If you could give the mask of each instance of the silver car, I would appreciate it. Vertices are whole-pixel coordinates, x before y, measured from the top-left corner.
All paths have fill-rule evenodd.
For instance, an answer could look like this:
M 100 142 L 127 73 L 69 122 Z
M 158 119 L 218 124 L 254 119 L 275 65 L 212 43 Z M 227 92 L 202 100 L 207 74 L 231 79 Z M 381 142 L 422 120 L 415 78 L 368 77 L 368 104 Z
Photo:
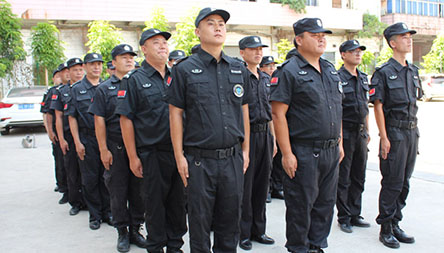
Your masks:
M 429 101 L 433 99 L 434 98 L 444 98 L 444 74 L 431 74 L 429 75 L 421 76 L 422 86 L 424 92 L 423 101 Z

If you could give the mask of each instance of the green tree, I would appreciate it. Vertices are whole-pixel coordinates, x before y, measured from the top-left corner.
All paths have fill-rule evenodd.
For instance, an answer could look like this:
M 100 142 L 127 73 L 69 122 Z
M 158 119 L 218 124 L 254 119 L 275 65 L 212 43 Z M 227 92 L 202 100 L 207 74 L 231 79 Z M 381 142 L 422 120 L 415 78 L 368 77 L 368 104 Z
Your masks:
M 33 58 L 36 65 L 35 69 L 36 69 L 37 84 L 40 84 L 42 76 L 44 76 L 45 83 L 48 87 L 48 70 L 51 71 L 57 68 L 60 63 L 65 59 L 63 43 L 58 37 L 60 33 L 56 26 L 50 23 L 38 23 L 37 25 L 31 28 L 31 49 Z
M 378 55 L 376 62 L 377 60 L 377 66 L 379 66 L 388 61 L 393 55 L 393 50 L 387 45 L 383 47 L 383 48 L 380 52 L 379 57 Z
M 188 13 L 188 15 L 181 18 L 181 22 L 180 22 L 175 25 L 177 31 L 172 35 L 175 46 L 175 49 L 180 50 L 178 49 L 185 51 L 190 56 L 192 47 L 200 43 L 199 38 L 195 34 L 195 25 L 194 23 L 200 9 L 198 8 L 192 8 Z
M 294 10 L 297 13 L 304 13 L 307 11 L 305 10 L 306 4 L 306 0 L 270 0 L 271 3 L 280 3 L 283 5 L 288 5 L 290 9 Z
M 14 61 L 19 60 L 25 60 L 26 53 L 23 47 L 22 35 L 20 31 L 21 27 L 20 19 L 18 19 L 16 15 L 12 13 L 11 9 L 11 5 L 5 0 L 0 0 L 0 78 L 6 77 L 12 70 Z
M 142 30 L 144 31 L 148 29 L 153 28 L 163 31 L 170 31 L 170 27 L 164 13 L 164 9 L 160 7 L 154 7 L 150 15 L 151 18 L 149 20 L 145 21 L 145 28 Z
M 100 53 L 103 57 L 104 63 L 112 60 L 111 52 L 114 47 L 122 42 L 123 38 L 120 32 L 120 29 L 106 21 L 98 20 L 100 21 L 93 21 L 88 24 L 89 29 L 88 30 L 87 37 L 89 40 L 85 45 L 89 48 L 89 52 Z M 109 77 L 105 70 L 106 64 L 103 64 L 103 68 L 102 77 L 104 78 Z
M 285 58 L 288 52 L 294 47 L 292 43 L 287 39 L 279 39 L 281 40 L 277 43 L 276 44 L 278 51 L 278 57 L 276 60 L 277 63 L 281 63 L 285 61 Z
M 374 69 L 375 62 L 375 56 L 372 52 L 368 51 L 364 51 L 364 53 L 362 56 L 362 61 L 360 65 L 359 64 L 359 69 L 364 72 L 368 74 L 369 74 L 373 73 Z
M 423 66 L 426 73 L 443 73 L 444 71 L 444 33 L 440 33 L 437 37 L 433 42 L 430 52 L 427 55 L 423 56 L 424 62 L 420 64 Z
M 358 37 L 361 38 L 372 38 L 376 37 L 378 39 L 379 43 L 379 47 L 380 51 L 382 50 L 383 46 L 383 42 L 384 38 L 383 33 L 384 30 L 388 25 L 380 21 L 378 17 L 377 16 L 367 13 L 363 15 L 363 29 L 358 32 Z

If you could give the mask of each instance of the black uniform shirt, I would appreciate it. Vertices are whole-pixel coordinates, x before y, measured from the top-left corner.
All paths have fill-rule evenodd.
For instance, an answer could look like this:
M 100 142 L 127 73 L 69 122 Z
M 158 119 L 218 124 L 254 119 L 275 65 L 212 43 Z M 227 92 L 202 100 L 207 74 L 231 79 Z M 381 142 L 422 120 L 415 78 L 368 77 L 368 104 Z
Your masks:
M 416 102 L 417 98 L 422 97 L 422 92 L 421 85 L 418 73 L 418 69 L 415 65 L 407 63 L 409 64 L 407 66 L 403 66 L 392 57 L 388 62 L 377 68 L 373 75 L 371 80 L 370 99 L 372 103 L 376 100 L 380 100 L 383 105 L 384 114 L 386 119 L 389 118 L 397 120 L 404 120 L 413 121 L 417 120 L 416 116 L 418 108 Z
M 65 132 L 69 132 L 70 131 L 68 119 L 68 115 L 66 113 L 67 110 L 71 99 L 71 87 L 72 87 L 69 82 L 67 84 L 58 86 L 55 90 L 53 96 L 52 94 L 50 109 L 59 111 L 64 112 L 63 119 L 63 128 Z M 77 83 L 73 84 L 74 85 Z
M 116 108 L 117 100 L 117 94 L 120 89 L 121 80 L 113 74 L 111 77 L 99 85 L 95 94 L 93 98 L 93 101 L 88 110 L 89 113 L 105 118 L 107 136 L 111 135 L 115 138 L 121 138 L 120 117 L 114 113 Z
M 93 96 L 95 95 L 98 85 L 95 86 L 90 83 L 86 76 L 84 78 L 72 87 L 71 94 L 72 98 L 69 103 L 66 111 L 65 111 L 68 116 L 76 117 L 79 129 L 87 128 L 94 130 L 94 118 L 92 114 L 88 113 L 89 106 L 91 105 Z
M 222 52 L 219 62 L 212 56 L 200 48 L 197 53 L 192 55 L 175 65 L 172 70 L 172 81 L 169 88 L 168 101 L 171 104 L 179 108 L 184 109 L 186 117 L 184 123 L 184 146 L 190 146 L 207 149 L 228 148 L 244 140 L 244 131 L 242 105 L 249 103 L 251 98 L 250 92 L 249 75 L 242 63 L 226 55 Z
M 295 56 L 286 61 L 280 69 L 274 73 L 271 82 L 271 101 L 277 101 L 287 104 L 289 107 L 286 115 L 291 139 L 324 140 L 340 137 L 342 115 L 342 88 L 339 76 L 333 65 L 329 62 L 321 58 L 320 62 L 321 74 L 311 65 L 297 52 Z
M 342 82 L 342 86 L 345 97 L 342 103 L 343 109 L 343 121 L 348 122 L 360 124 L 364 124 L 366 118 L 369 113 L 368 107 L 369 87 L 367 75 L 357 69 L 357 76 L 352 75 L 343 65 L 338 71 L 340 77 Z
M 248 70 L 247 70 L 250 75 L 250 83 L 252 99 L 248 106 L 249 106 L 249 115 L 251 124 L 257 124 L 264 123 L 268 122 L 272 120 L 271 113 L 271 106 L 269 102 L 270 94 L 270 76 L 263 72 L 258 69 L 259 79 L 257 79 L 255 75 Z
M 115 112 L 116 114 L 125 116 L 132 120 L 134 126 L 136 147 L 139 148 L 159 144 L 171 144 L 169 121 L 169 113 L 168 104 L 165 100 L 166 94 L 166 80 L 168 80 L 170 73 L 166 67 L 165 78 L 162 78 L 161 74 L 144 60 L 141 67 L 129 73 L 122 79 L 120 89 L 118 92 L 118 100 Z

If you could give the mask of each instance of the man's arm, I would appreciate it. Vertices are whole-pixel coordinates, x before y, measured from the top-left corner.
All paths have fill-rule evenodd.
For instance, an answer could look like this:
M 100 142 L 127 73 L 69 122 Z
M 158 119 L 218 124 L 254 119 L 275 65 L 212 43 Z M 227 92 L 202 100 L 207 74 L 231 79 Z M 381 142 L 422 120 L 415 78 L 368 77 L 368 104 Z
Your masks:
M 46 118 L 48 135 L 51 141 L 55 144 L 58 140 L 57 136 L 54 132 L 53 127 L 54 118 L 53 118 L 52 114 L 48 113 L 46 113 Z
M 243 116 L 244 130 L 244 140 L 242 144 L 243 158 L 244 162 L 243 167 L 243 173 L 245 174 L 249 164 L 250 141 L 250 126 L 249 111 L 248 104 L 243 104 L 245 105 L 242 105 Z
M 277 153 L 277 144 L 275 132 L 274 127 L 273 121 L 270 121 L 269 124 L 270 131 L 273 137 L 273 159 Z
M 128 116 L 121 115 L 120 118 L 120 123 L 124 144 L 126 149 L 130 164 L 130 168 L 133 173 L 136 177 L 143 178 L 143 168 L 140 160 L 137 154 L 135 139 L 134 126 L 132 120 L 127 117 Z
M 69 150 L 69 146 L 67 142 L 64 137 L 63 122 L 63 112 L 61 111 L 55 110 L 56 129 L 57 135 L 59 139 L 59 144 L 63 154 L 66 155 L 67 151 Z
M 387 137 L 385 121 L 383 109 L 383 105 L 380 100 L 375 100 L 374 103 L 374 107 L 375 117 L 379 132 L 381 142 L 380 147 L 380 155 L 384 160 L 387 159 L 387 156 L 390 151 L 390 142 Z
M 70 115 L 69 117 L 68 115 L 70 130 L 73 137 L 76 149 L 78 156 L 82 161 L 84 160 L 85 152 L 85 148 L 83 144 L 82 144 L 80 140 L 79 133 L 78 123 L 76 118 Z
M 367 115 L 365 121 L 365 129 L 367 133 L 368 137 L 367 138 L 367 143 L 369 143 L 371 138 L 370 138 L 369 123 L 369 115 Z
M 106 131 L 106 127 L 105 118 L 97 115 L 94 115 L 95 132 L 99 148 L 101 159 L 102 162 L 106 170 L 109 170 L 113 162 L 113 157 L 107 146 L 107 144 L 106 137 L 107 139 Z
M 171 138 L 174 151 L 174 154 L 178 170 L 183 182 L 184 186 L 187 187 L 187 180 L 189 176 L 188 167 L 188 163 L 183 153 L 183 109 L 170 104 L 169 107 L 170 131 Z

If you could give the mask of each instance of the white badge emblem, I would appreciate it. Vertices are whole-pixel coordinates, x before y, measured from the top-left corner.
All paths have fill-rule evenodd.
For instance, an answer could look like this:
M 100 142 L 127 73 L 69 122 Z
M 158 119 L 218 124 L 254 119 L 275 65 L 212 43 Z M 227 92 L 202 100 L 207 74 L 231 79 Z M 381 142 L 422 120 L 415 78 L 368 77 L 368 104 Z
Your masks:
M 319 19 L 317 19 L 317 25 L 320 27 L 324 26 L 323 25 L 321 20 Z
M 269 61 L 273 61 L 273 59 L 271 56 L 269 57 L 268 58 Z
M 81 61 L 78 59 L 76 59 L 75 62 L 78 63 Z
M 202 71 L 201 69 L 192 69 L 191 72 L 195 74 L 199 74 L 203 72 Z
M 335 75 L 339 74 L 335 71 L 331 71 L 331 74 Z
M 406 24 L 404 23 L 403 22 L 402 27 L 407 30 L 408 28 Z
M 358 43 L 355 39 L 353 42 L 354 45 L 358 45 Z
M 67 63 L 64 63 L 64 67 L 67 67 L 68 66 Z
M 142 87 L 145 88 L 149 88 L 153 85 L 150 83 L 145 83 L 147 84 L 143 84 Z
M 398 78 L 397 77 L 396 75 L 393 75 L 389 77 L 390 80 L 394 80 Z
M 236 74 L 242 74 L 242 71 L 240 70 L 235 70 L 231 69 L 231 73 Z
M 81 94 L 86 94 L 88 92 L 86 90 L 82 90 L 78 92 Z
M 341 82 L 338 82 L 338 89 L 340 93 L 343 93 L 343 88 Z
M 236 84 L 235 86 L 234 84 L 233 91 L 234 95 L 237 97 L 242 97 L 244 94 L 244 89 L 240 84 Z
M 348 85 L 348 82 L 342 82 L 342 84 L 343 86 Z
M 114 90 L 118 87 L 114 86 L 109 86 L 108 89 L 110 90 Z
M 182 53 L 182 52 L 179 51 L 178 54 L 180 56 L 184 55 Z
M 302 70 L 297 73 L 300 75 L 306 75 L 307 73 L 308 72 Z
M 130 51 L 130 47 L 127 45 L 125 45 L 124 48 L 124 50 L 129 51 Z
M 254 41 L 259 43 L 260 41 L 258 37 L 254 37 Z
M 97 60 L 98 56 L 97 54 L 93 54 L 93 58 L 96 58 Z
M 160 33 L 160 31 L 158 30 L 154 30 L 155 33 Z

